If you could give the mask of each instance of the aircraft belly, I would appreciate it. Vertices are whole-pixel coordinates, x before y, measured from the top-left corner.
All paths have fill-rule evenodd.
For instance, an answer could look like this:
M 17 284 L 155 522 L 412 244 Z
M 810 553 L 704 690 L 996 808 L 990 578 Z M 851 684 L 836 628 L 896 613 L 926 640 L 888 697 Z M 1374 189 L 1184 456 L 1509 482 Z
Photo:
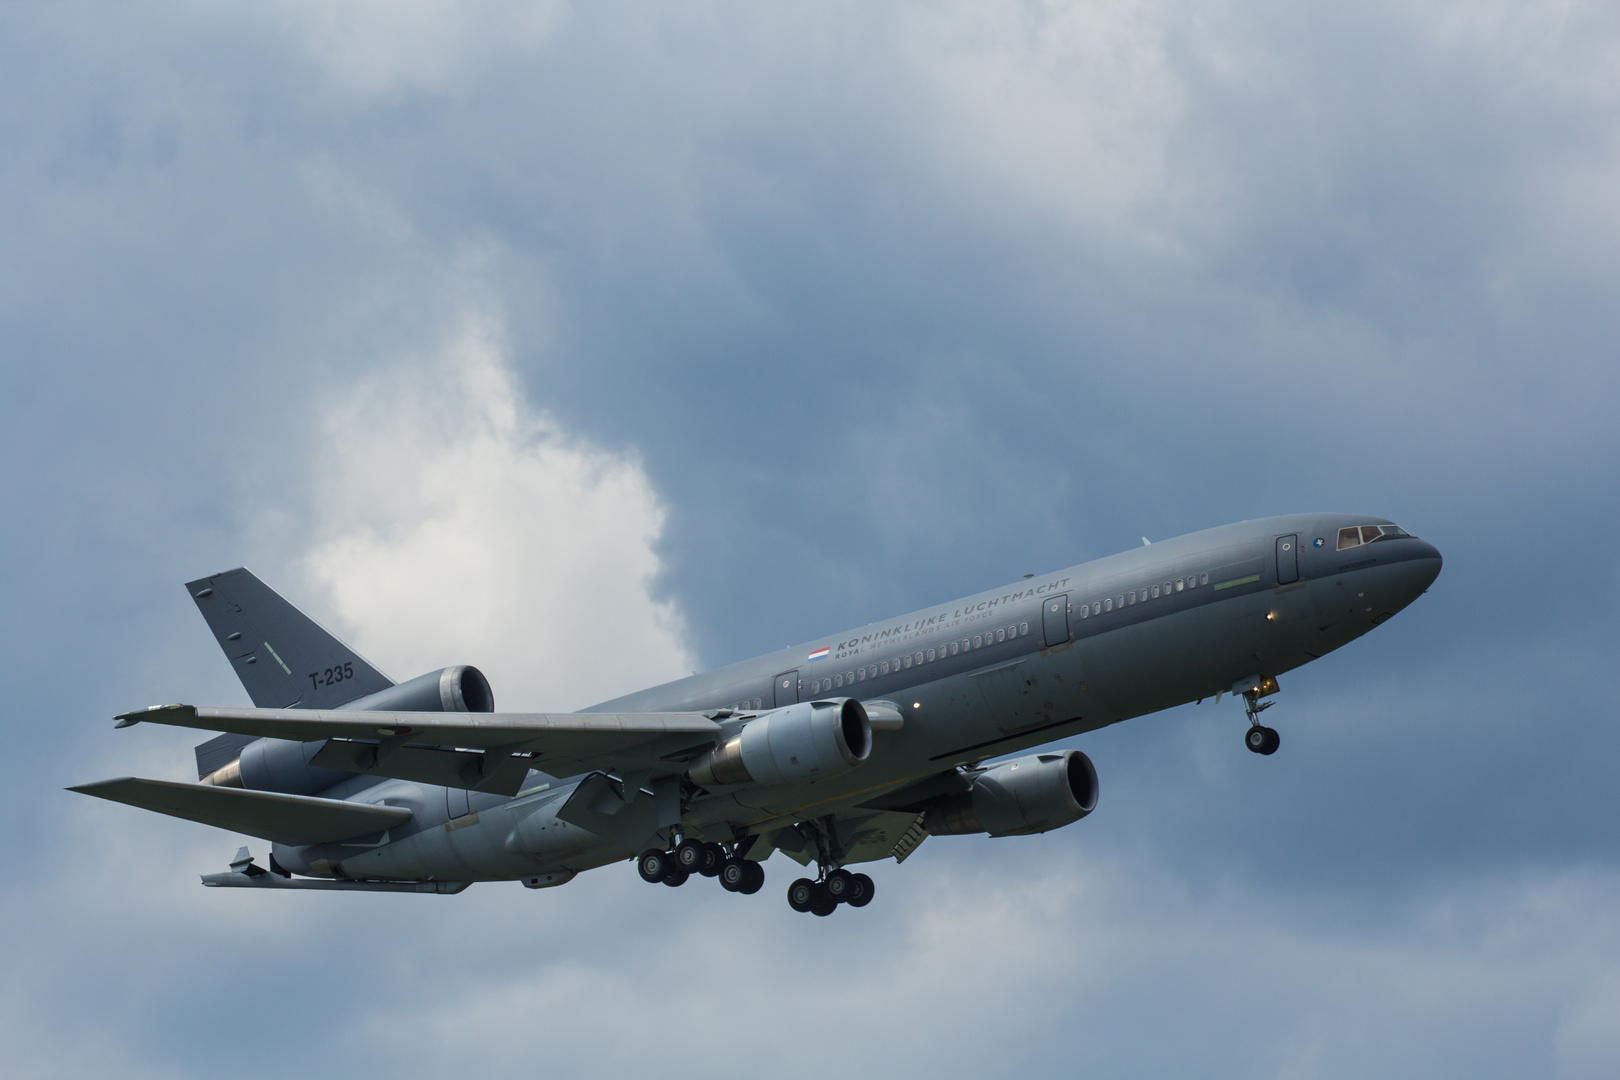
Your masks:
M 535 873 L 537 866 L 551 865 L 560 856 L 580 854 L 585 847 L 601 842 L 577 829 L 572 830 L 585 836 L 584 842 L 573 842 L 566 852 L 543 848 L 535 854 L 506 845 L 514 831 L 516 816 L 507 805 L 497 805 L 463 816 L 411 836 L 364 852 L 344 851 L 338 855 L 343 873 L 352 878 L 462 880 L 481 881 L 514 879 Z M 552 834 L 560 838 L 560 830 Z
M 1256 652 L 1262 644 L 1258 627 L 1266 625 L 1264 618 L 1270 591 L 1233 598 L 1091 637 L 1084 642 L 1094 683 L 1116 712 L 1114 719 L 1123 719 L 1178 705 L 1229 687 L 1233 680 L 1255 672 L 1261 662 Z
M 518 805 L 491 812 L 493 830 L 490 835 L 501 831 L 499 842 L 504 851 L 521 854 L 537 862 L 548 865 L 578 858 L 597 849 L 616 848 L 612 841 L 577 825 L 559 818 L 556 813 L 567 802 L 566 798 L 559 796 L 536 806 Z
M 373 878 L 407 880 L 433 879 L 450 880 L 477 880 L 469 873 L 470 869 L 446 845 L 444 832 L 441 828 L 424 831 L 406 839 L 390 843 L 369 851 L 346 853 L 341 857 L 340 865 L 344 876 L 352 878 Z
M 1106 711 L 1087 682 L 1085 652 L 1074 645 L 1064 645 L 1052 650 L 1047 650 L 976 673 L 972 680 L 983 704 L 983 713 L 1001 735 L 1010 735 L 1041 728 Z

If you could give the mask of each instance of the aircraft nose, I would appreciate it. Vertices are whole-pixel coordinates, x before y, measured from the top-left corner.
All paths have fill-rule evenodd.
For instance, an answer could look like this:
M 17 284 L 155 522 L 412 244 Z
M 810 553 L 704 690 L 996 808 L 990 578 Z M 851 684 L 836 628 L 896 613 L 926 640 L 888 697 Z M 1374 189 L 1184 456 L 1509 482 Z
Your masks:
M 1442 568 L 1443 560 L 1437 548 L 1425 541 L 1415 539 L 1411 542 L 1415 549 L 1400 565 L 1402 571 L 1400 584 L 1403 603 L 1409 603 L 1423 593 L 1437 578 Z

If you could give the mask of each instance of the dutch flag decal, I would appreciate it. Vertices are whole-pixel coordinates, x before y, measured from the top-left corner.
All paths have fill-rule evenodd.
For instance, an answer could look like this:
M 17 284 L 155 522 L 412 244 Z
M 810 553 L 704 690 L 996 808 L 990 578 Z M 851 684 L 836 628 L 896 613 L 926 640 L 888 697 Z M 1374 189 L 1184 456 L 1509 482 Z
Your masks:
M 830 652 L 830 647 L 823 647 L 811 652 L 808 657 L 808 661 L 814 661 L 822 659 L 828 656 Z

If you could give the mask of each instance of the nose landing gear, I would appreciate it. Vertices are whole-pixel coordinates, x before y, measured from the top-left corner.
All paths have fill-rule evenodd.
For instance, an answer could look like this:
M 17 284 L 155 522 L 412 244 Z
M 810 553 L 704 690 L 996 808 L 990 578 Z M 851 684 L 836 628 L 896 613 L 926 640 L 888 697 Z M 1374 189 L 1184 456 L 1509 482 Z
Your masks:
M 1280 745 L 1280 736 L 1276 730 L 1259 723 L 1260 714 L 1276 703 L 1259 699 L 1278 693 L 1280 687 L 1273 677 L 1253 676 L 1248 679 L 1240 680 L 1233 687 L 1234 693 L 1241 693 L 1245 703 L 1245 710 L 1250 726 L 1244 737 L 1246 748 L 1254 753 L 1267 756 L 1275 753 Z
M 1280 745 L 1280 737 L 1277 731 L 1269 727 L 1253 723 L 1245 735 L 1245 744 L 1250 751 L 1259 754 L 1268 756 L 1276 752 Z

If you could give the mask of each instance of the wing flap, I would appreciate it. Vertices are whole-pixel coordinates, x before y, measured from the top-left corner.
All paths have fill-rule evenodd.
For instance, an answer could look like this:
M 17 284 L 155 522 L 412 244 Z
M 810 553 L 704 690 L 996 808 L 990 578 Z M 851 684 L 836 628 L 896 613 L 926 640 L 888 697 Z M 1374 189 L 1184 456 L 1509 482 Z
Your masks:
M 526 753 L 518 755 L 416 746 L 400 746 L 385 755 L 381 743 L 330 738 L 310 760 L 311 766 L 406 780 L 432 785 L 482 791 L 511 797 L 518 793 L 535 760 L 534 755 Z
M 346 840 L 380 832 L 412 817 L 409 808 L 363 804 L 323 798 L 126 777 L 72 787 L 69 790 L 213 826 L 283 844 L 298 845 Z

